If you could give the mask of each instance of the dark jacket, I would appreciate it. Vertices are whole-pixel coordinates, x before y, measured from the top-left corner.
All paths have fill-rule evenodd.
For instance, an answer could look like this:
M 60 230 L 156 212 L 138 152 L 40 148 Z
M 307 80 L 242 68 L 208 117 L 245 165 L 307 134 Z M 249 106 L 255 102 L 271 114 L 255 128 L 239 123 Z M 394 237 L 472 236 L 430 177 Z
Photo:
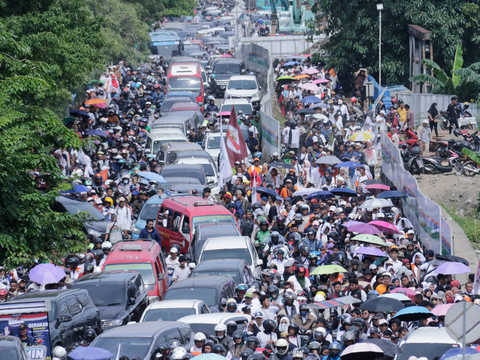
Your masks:
M 139 235 L 139 239 L 150 239 L 154 240 L 158 242 L 161 242 L 161 238 L 158 232 L 154 227 L 150 233 L 147 229 L 148 228 L 143 228 L 145 229 L 142 229 Z

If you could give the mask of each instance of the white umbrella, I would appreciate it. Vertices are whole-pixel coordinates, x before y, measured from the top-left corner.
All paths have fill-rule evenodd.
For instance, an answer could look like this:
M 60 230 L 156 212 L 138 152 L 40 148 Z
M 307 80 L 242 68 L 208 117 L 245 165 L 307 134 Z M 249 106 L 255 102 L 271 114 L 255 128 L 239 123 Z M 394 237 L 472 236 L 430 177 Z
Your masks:
M 341 163 L 342 161 L 335 156 L 322 156 L 315 161 L 318 164 L 322 164 L 335 165 Z
M 389 199 L 383 199 L 373 198 L 375 199 L 370 199 L 366 201 L 362 204 L 361 209 L 371 208 L 375 208 L 392 207 L 394 206 L 391 200 Z
M 393 298 L 400 301 L 411 301 L 411 299 L 405 295 L 401 293 L 387 293 L 389 294 L 385 294 L 379 295 L 382 297 Z
M 360 342 L 362 343 L 357 343 L 346 347 L 344 351 L 341 353 L 340 357 L 343 359 L 369 359 L 376 358 L 377 353 L 379 358 L 384 352 L 380 347 L 374 344 L 370 343 Z
M 317 192 L 320 190 L 317 188 L 300 188 L 292 195 L 294 196 L 298 196 L 309 195 L 313 193 Z

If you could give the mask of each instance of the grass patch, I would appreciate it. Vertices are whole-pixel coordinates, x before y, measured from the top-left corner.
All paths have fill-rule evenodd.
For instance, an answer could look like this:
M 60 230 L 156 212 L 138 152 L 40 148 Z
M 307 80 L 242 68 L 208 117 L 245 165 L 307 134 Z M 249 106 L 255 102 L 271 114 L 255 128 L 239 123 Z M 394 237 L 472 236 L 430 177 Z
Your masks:
M 480 249 L 480 219 L 475 216 L 471 215 L 460 216 L 456 214 L 455 209 L 449 209 L 445 204 L 441 203 L 439 205 L 443 207 L 457 224 L 463 229 L 467 237 L 475 249 Z
M 280 122 L 280 127 L 284 127 L 285 123 L 285 119 L 280 113 L 279 115 L 275 115 L 275 119 Z

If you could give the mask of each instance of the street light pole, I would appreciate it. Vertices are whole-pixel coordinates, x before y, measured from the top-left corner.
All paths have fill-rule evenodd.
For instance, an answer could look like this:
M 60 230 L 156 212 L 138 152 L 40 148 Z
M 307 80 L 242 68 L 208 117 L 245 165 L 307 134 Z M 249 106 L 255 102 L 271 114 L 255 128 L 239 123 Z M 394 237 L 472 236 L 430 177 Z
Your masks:
M 378 79 L 379 89 L 379 95 L 381 92 L 381 37 L 382 21 L 381 23 L 382 16 L 383 4 L 377 4 L 377 9 L 379 12 L 379 75 Z

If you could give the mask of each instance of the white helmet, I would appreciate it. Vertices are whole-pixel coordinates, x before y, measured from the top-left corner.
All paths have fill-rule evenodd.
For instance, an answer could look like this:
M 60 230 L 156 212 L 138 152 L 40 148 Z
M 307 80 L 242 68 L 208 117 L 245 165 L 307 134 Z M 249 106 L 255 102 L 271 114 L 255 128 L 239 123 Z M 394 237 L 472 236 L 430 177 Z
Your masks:
M 196 342 L 197 341 L 205 341 L 206 339 L 206 338 L 205 334 L 201 332 L 197 332 L 194 337 L 194 341 Z
M 215 332 L 226 332 L 227 329 L 225 325 L 223 324 L 217 324 L 214 329 Z
M 284 355 L 287 353 L 288 349 L 289 346 L 287 341 L 286 340 L 282 338 L 277 341 L 275 345 L 276 345 L 277 351 L 280 355 Z M 282 348 L 281 350 L 278 348 Z
M 320 333 L 322 333 L 324 338 L 328 335 L 327 334 L 326 329 L 322 327 L 319 327 L 315 329 L 315 332 Z
M 171 360 L 182 360 L 184 355 L 187 353 L 185 349 L 183 347 L 179 347 L 174 350 L 174 351 L 171 355 Z
M 323 294 L 319 293 L 317 293 L 314 298 L 314 302 L 320 302 L 325 301 L 325 296 Z
M 106 250 L 104 249 L 110 250 L 112 247 L 112 243 L 108 241 L 106 241 L 102 243 L 102 249 Z
M 60 346 L 56 346 L 53 350 L 52 353 L 52 357 L 55 357 L 60 359 L 61 360 L 65 360 L 67 356 L 67 352 L 66 349 Z
M 76 176 L 83 177 L 84 173 L 81 169 L 76 169 L 78 170 L 74 170 L 76 171 L 74 172 Z

